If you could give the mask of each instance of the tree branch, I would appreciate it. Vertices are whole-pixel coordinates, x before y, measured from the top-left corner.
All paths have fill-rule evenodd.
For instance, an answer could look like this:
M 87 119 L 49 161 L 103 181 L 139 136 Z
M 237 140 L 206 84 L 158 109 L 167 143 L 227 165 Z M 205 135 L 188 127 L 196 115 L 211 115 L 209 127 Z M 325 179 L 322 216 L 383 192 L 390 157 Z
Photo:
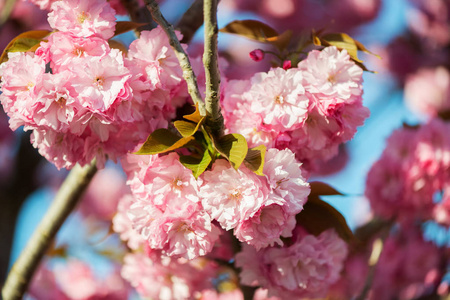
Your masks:
M 146 7 L 151 13 L 154 20 L 165 32 L 169 39 L 170 44 L 174 51 L 179 61 L 181 67 L 183 71 L 183 77 L 187 83 L 189 93 L 193 100 L 196 105 L 197 103 L 201 115 L 205 117 L 206 113 L 205 106 L 199 91 L 196 78 L 189 60 L 188 56 L 181 45 L 177 37 L 173 28 L 162 15 L 160 11 L 159 7 L 155 0 L 145 0 Z
M 19 257 L 13 266 L 2 290 L 2 299 L 6 300 L 21 299 L 26 290 L 39 263 L 57 232 L 65 220 L 75 207 L 97 170 L 95 160 L 93 160 L 90 165 L 83 167 L 76 165 L 72 170 L 62 185 L 49 209 Z
M 185 43 L 188 44 L 192 39 L 197 30 L 203 25 L 204 18 L 203 17 L 203 0 L 196 0 L 191 6 L 183 15 L 176 27 L 182 34 L 183 36 L 181 43 Z
M 211 129 L 214 136 L 221 136 L 223 133 L 223 117 L 220 111 L 219 99 L 220 95 L 220 74 L 218 64 L 218 55 L 217 38 L 218 34 L 217 17 L 217 12 L 218 0 L 204 0 L 204 32 L 205 36 L 204 47 L 203 62 L 205 70 L 206 86 L 205 104 L 208 117 L 207 124 Z

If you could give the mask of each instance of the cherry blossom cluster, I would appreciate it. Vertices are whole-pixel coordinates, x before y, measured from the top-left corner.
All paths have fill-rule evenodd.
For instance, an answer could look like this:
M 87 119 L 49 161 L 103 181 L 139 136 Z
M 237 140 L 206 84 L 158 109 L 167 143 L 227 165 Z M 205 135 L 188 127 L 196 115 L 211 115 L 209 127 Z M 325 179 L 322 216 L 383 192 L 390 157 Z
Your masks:
M 381 157 L 372 167 L 368 174 L 366 190 L 365 194 L 368 198 L 375 214 L 387 219 L 396 218 L 401 221 L 410 221 L 415 219 L 424 220 L 431 219 L 435 214 L 435 219 L 444 224 L 450 224 L 448 206 L 449 199 L 450 180 L 448 171 L 450 167 L 450 139 L 448 135 L 450 128 L 450 123 L 435 119 L 417 128 L 403 128 L 394 132 L 387 142 L 387 146 Z
M 98 165 L 102 166 L 107 158 L 115 160 L 133 149 L 147 138 L 149 133 L 157 128 L 167 126 L 167 120 L 174 116 L 176 106 L 182 104 L 186 99 L 185 85 L 182 81 L 181 70 L 167 39 L 160 28 L 142 33 L 141 37 L 133 42 L 127 55 L 117 49 L 110 47 L 108 40 L 114 35 L 115 25 L 115 12 L 106 1 L 79 1 L 58 1 L 52 4 L 48 19 L 50 25 L 57 30 L 48 36 L 47 41 L 41 43 L 35 53 L 28 52 L 9 53 L 9 60 L 0 67 L 2 93 L 0 99 L 6 112 L 10 118 L 10 126 L 14 130 L 21 126 L 26 130 L 32 130 L 32 142 L 39 152 L 59 168 L 70 168 L 77 162 L 83 165 L 96 158 Z
M 434 68 L 424 68 L 420 69 L 415 73 L 411 74 L 406 78 L 405 87 L 405 102 L 413 111 L 420 114 L 424 114 L 429 117 L 437 117 L 439 113 L 447 112 L 450 111 L 450 72 L 445 66 L 439 66 Z
M 216 222 L 225 230 L 234 229 L 234 234 L 241 242 L 245 242 L 258 249 L 276 244 L 283 245 L 281 237 L 290 237 L 296 224 L 295 217 L 302 209 L 310 190 L 293 153 L 288 150 L 268 149 L 263 176 L 259 176 L 242 166 L 236 171 L 225 159 L 216 160 L 211 169 L 195 179 L 191 171 L 181 164 L 177 153 L 160 156 L 146 156 L 128 155 L 122 163 L 128 175 L 128 179 L 134 198 L 124 198 L 119 205 L 119 211 L 114 220 L 115 228 L 134 250 L 139 246 L 139 241 L 145 240 L 152 249 L 159 249 L 165 255 L 190 259 L 207 254 L 211 251 L 221 232 Z M 129 230 L 136 230 L 143 239 L 138 238 Z
M 383 243 L 383 249 L 376 266 L 370 292 L 367 299 L 416 299 L 428 294 L 439 285 L 438 292 L 446 287 L 445 281 L 441 283 L 442 272 L 446 273 L 442 266 L 444 249 L 441 249 L 432 242 L 424 239 L 422 231 L 417 224 L 405 226 L 401 226 L 392 231 L 390 235 Z M 364 289 L 369 272 L 368 260 L 370 251 L 365 251 L 352 254 L 346 262 L 342 277 L 331 288 L 329 296 L 333 299 L 352 299 L 361 294 Z
M 197 258 L 192 260 L 176 259 L 163 256 L 157 251 L 151 250 L 147 253 L 130 253 L 125 256 L 122 271 L 122 275 L 124 279 L 128 280 L 131 284 L 142 297 L 153 299 L 203 299 L 201 295 L 214 295 L 219 283 L 214 282 L 213 278 L 220 277 L 221 273 L 226 274 L 222 268 L 215 262 L 202 258 Z M 215 297 L 204 299 L 216 299 Z
M 58 263 L 52 268 L 46 265 L 42 265 L 38 270 L 33 279 L 29 292 L 33 299 L 65 300 L 102 299 L 127 299 L 129 291 L 129 287 L 119 274 L 119 269 L 116 268 L 112 273 L 100 279 L 91 268 L 85 262 L 75 259 L 70 259 L 64 264 Z
M 243 269 L 240 275 L 242 284 L 250 286 L 260 286 L 268 291 L 268 297 L 275 296 L 281 299 L 296 299 L 325 297 L 330 286 L 338 280 L 348 253 L 347 245 L 336 233 L 333 229 L 326 230 L 318 236 L 307 234 L 303 228 L 297 226 L 291 244 L 283 247 L 272 247 L 257 251 L 252 247 L 244 245 L 242 251 L 236 255 L 236 265 Z
M 256 73 L 250 80 L 233 80 L 229 82 L 222 104 L 224 108 L 225 123 L 230 132 L 238 132 L 246 137 L 251 147 L 260 144 L 281 149 L 287 147 L 296 153 L 298 159 L 304 163 L 307 169 L 314 169 L 314 163 L 316 159 L 327 160 L 336 155 L 340 144 L 351 139 L 356 132 L 357 126 L 361 126 L 370 113 L 362 104 L 362 69 L 355 64 L 345 50 L 340 51 L 334 47 L 328 47 L 321 51 L 311 51 L 306 59 L 300 62 L 296 68 L 287 69 L 279 68 L 272 69 L 268 72 Z

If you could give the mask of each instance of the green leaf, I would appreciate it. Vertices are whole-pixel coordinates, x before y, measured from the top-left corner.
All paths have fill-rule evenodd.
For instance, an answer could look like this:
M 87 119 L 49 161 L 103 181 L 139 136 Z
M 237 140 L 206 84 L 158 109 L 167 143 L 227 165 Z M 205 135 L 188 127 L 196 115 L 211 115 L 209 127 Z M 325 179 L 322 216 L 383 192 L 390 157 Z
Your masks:
M 358 62 L 362 62 L 358 57 L 357 53 L 358 49 L 354 39 L 344 33 L 331 33 L 324 35 L 321 39 L 322 43 L 327 44 L 332 46 L 336 46 L 339 50 L 345 49 L 351 57 L 353 59 Z
M 194 136 L 185 137 L 181 138 L 177 135 L 171 131 L 167 129 L 157 129 L 148 137 L 146 141 L 141 148 L 134 154 L 146 155 L 150 154 L 150 155 L 168 152 L 176 149 L 181 148 L 191 141 L 194 140 Z
M 274 45 L 281 50 L 285 49 L 291 41 L 292 35 L 292 31 L 288 30 L 280 34 L 274 29 L 268 25 L 262 22 L 255 20 L 237 20 L 230 23 L 223 28 L 222 27 L 219 31 L 224 33 L 235 34 L 245 37 L 249 39 L 265 43 L 269 43 Z
M 202 124 L 205 118 L 203 116 L 196 125 L 195 123 L 194 123 L 181 120 L 175 121 L 174 124 L 175 127 L 183 137 L 188 137 L 194 135 Z
M 247 142 L 243 136 L 239 134 L 229 134 L 221 137 L 216 141 L 212 139 L 215 149 L 230 162 L 232 166 L 237 170 L 244 160 L 246 156 L 248 151 L 248 147 Z
M 140 23 L 129 21 L 117 21 L 116 24 L 114 36 L 116 36 L 129 31 L 132 30 L 136 29 L 143 26 L 147 25 L 149 23 Z
M 247 154 L 244 160 L 246 167 L 258 175 L 263 176 L 263 172 L 264 164 L 265 160 L 266 148 L 264 145 L 260 145 L 260 146 L 249 149 Z
M 317 236 L 329 229 L 334 228 L 340 237 L 347 242 L 352 242 L 355 238 L 352 232 L 348 226 L 344 217 L 332 206 L 326 202 L 318 198 L 309 198 L 302 212 L 297 215 L 297 224 L 305 228 L 308 232 Z
M 28 31 L 18 35 L 6 46 L 0 58 L 0 63 L 7 61 L 7 54 L 10 52 L 20 52 L 35 51 L 39 45 L 41 41 L 43 41 L 45 37 L 49 35 L 52 31 L 44 30 L 38 30 L 34 31 Z
M 211 153 L 206 149 L 203 154 L 202 158 L 200 159 L 196 158 L 192 156 L 181 156 L 180 158 L 180 162 L 187 168 L 191 170 L 192 170 L 193 174 L 196 179 L 207 169 L 212 160 Z
M 201 115 L 198 108 L 198 106 L 196 103 L 196 108 L 195 112 L 189 115 L 187 115 L 183 116 L 183 118 L 193 122 L 197 124 L 201 122 L 200 121 L 205 117 L 201 116 Z
M 230 23 L 223 28 L 219 30 L 221 32 L 239 35 L 250 39 L 262 42 L 266 42 L 268 37 L 269 38 L 278 36 L 278 32 L 274 29 L 268 25 L 259 21 L 255 20 L 237 20 Z

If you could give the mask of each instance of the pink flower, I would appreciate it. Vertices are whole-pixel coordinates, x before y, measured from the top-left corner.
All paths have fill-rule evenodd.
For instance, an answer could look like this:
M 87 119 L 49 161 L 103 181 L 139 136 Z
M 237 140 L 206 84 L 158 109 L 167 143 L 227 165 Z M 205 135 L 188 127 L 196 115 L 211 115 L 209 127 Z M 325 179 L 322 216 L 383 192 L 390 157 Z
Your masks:
M 41 42 L 40 46 L 36 51 L 37 54 L 45 58 L 46 61 L 50 61 L 53 73 L 58 72 L 66 68 L 74 60 L 76 60 L 75 64 L 81 63 L 89 57 L 95 56 L 102 57 L 109 53 L 110 48 L 106 40 L 99 37 L 91 36 L 93 37 L 79 37 L 70 32 L 53 32 L 48 38 L 48 42 Z
M 227 160 L 216 160 L 211 170 L 202 174 L 203 185 L 200 188 L 199 195 L 202 200 L 202 204 L 205 210 L 210 214 L 213 219 L 217 220 L 224 229 L 228 230 L 237 226 L 239 222 L 247 220 L 257 213 L 268 197 L 268 193 L 267 184 L 259 177 L 247 169 L 242 167 L 237 170 L 233 169 Z
M 244 96 L 251 104 L 251 109 L 256 113 L 261 115 L 263 126 L 269 130 L 278 132 L 281 131 L 292 130 L 301 127 L 307 116 L 307 109 L 309 101 L 305 93 L 305 90 L 302 84 L 303 77 L 301 72 L 296 69 L 284 70 L 281 68 L 275 68 L 266 73 L 256 73 L 251 80 L 251 87 Z
M 262 60 L 264 58 L 265 54 L 263 50 L 259 49 L 255 49 L 249 53 L 249 57 L 256 62 L 258 62 Z
M 161 28 L 158 27 L 150 31 L 142 31 L 140 37 L 131 43 L 129 49 L 128 54 L 129 64 L 133 64 L 137 71 L 142 77 L 141 79 L 148 85 L 151 91 L 159 88 L 167 90 L 171 90 L 182 82 L 182 72 L 174 52 L 170 46 L 167 36 Z M 180 40 L 181 38 L 181 34 L 177 33 Z
M 403 229 L 396 235 L 392 236 L 385 241 L 383 249 L 375 271 L 374 280 L 372 287 L 372 291 L 373 299 L 388 299 L 392 298 L 403 299 L 415 299 L 427 293 L 428 289 L 433 287 L 434 282 L 427 282 L 427 276 L 432 272 L 439 271 L 442 253 L 439 248 L 430 242 L 424 241 L 421 230 L 410 225 L 408 230 Z
M 1 91 L 0 100 L 3 106 L 4 110 L 10 118 L 10 127 L 14 130 L 23 125 L 34 125 L 32 118 L 33 112 L 33 108 L 36 98 L 36 85 L 45 72 L 45 63 L 43 59 L 33 54 L 27 53 L 19 52 L 17 53 L 10 53 L 8 61 L 0 65 L 1 87 Z
M 420 114 L 425 114 L 430 117 L 436 117 L 439 112 L 445 111 L 450 109 L 450 72 L 444 67 L 441 66 L 433 69 L 419 69 L 416 73 L 412 74 L 406 78 L 405 89 L 405 99 L 408 106 L 414 111 Z
M 98 113 L 100 117 L 111 117 L 109 111 L 115 103 L 130 99 L 132 92 L 128 82 L 131 77 L 129 70 L 124 65 L 121 52 L 113 48 L 105 57 L 90 57 L 82 62 L 74 63 L 69 67 L 75 76 L 72 81 L 72 85 L 78 94 L 82 105 L 94 113 Z
M 142 297 L 154 299 L 192 299 L 196 291 L 200 291 L 204 289 L 211 289 L 210 279 L 211 273 L 215 268 L 201 260 L 195 260 L 188 263 L 178 260 L 166 257 L 157 257 L 151 258 L 142 253 L 130 253 L 125 256 L 122 271 L 122 275 L 137 291 Z
M 105 39 L 109 39 L 114 35 L 115 25 L 115 12 L 106 0 L 97 0 L 93 1 L 85 0 L 72 0 L 70 1 L 57 1 L 52 4 L 51 11 L 48 16 L 48 21 L 51 27 L 60 31 L 66 32 L 70 32 L 75 35 L 81 37 L 86 37 L 97 36 Z
M 236 255 L 236 266 L 243 268 L 240 276 L 242 285 L 259 286 L 268 290 L 268 297 L 275 296 L 284 299 L 313 298 L 324 297 L 330 285 L 337 281 L 348 251 L 345 242 L 341 240 L 333 230 L 328 230 L 317 236 L 305 234 L 302 230 L 298 230 L 295 241 L 290 247 L 269 247 L 258 252 L 252 247 L 244 246 L 242 251 Z
M 325 96 L 336 98 L 340 101 L 349 101 L 351 97 L 362 95 L 362 76 L 363 70 L 352 61 L 346 50 L 339 51 L 336 47 L 327 47 L 321 51 L 315 50 L 310 52 L 307 58 L 299 63 L 298 68 L 302 70 L 304 79 L 305 88 L 308 92 Z

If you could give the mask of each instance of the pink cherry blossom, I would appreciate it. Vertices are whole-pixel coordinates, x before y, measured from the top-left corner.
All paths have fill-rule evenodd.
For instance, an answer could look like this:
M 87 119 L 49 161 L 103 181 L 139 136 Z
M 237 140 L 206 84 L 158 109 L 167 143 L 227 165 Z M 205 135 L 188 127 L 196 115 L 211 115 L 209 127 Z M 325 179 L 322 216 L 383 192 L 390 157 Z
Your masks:
M 302 73 L 295 69 L 285 70 L 281 68 L 275 68 L 266 73 L 258 73 L 253 76 L 251 80 L 251 87 L 245 95 L 245 96 L 251 104 L 251 109 L 256 113 L 261 115 L 263 126 L 272 131 L 279 131 L 292 130 L 300 127 L 307 116 L 307 108 L 309 102 L 302 84 Z
M 51 27 L 60 31 L 66 32 L 70 32 L 77 36 L 82 37 L 98 36 L 104 39 L 109 39 L 114 35 L 115 25 L 115 12 L 106 0 L 98 0 L 94 1 L 84 0 L 74 0 L 70 1 L 57 1 L 52 4 L 51 11 L 48 16 L 48 21 Z
M 33 111 L 32 107 L 36 99 L 36 85 L 45 72 L 45 63 L 42 58 L 33 54 L 19 52 L 10 54 L 7 62 L 0 65 L 1 87 L 2 94 L 0 96 L 0 100 L 3 106 L 4 110 L 10 118 L 10 127 L 14 130 L 23 125 L 33 124 L 32 117 Z
M 416 73 L 412 74 L 406 78 L 405 89 L 405 100 L 408 106 L 415 112 L 431 117 L 436 117 L 439 112 L 442 112 L 450 109 L 450 72 L 443 66 L 431 69 L 429 68 L 419 69 Z
M 190 262 L 184 262 L 178 258 L 178 260 L 166 257 L 159 257 L 151 258 L 142 253 L 130 253 L 125 256 L 122 271 L 122 275 L 137 291 L 143 297 L 157 299 L 191 299 L 196 292 L 205 289 L 211 289 L 212 287 L 208 280 L 211 275 L 211 271 L 214 271 L 214 267 L 203 261 L 194 260 Z
M 119 201 L 117 208 L 117 212 L 112 221 L 113 223 L 113 230 L 118 233 L 119 233 L 121 240 L 125 241 L 130 249 L 136 250 L 144 244 L 145 240 L 132 226 L 132 222 L 128 216 L 127 213 L 130 207 L 133 202 L 133 197 L 130 193 L 122 197 Z
M 268 197 L 268 191 L 267 184 L 259 177 L 247 169 L 242 167 L 237 170 L 233 169 L 227 160 L 216 160 L 211 170 L 204 172 L 201 177 L 203 182 L 200 188 L 199 193 L 204 209 L 210 214 L 213 219 L 217 220 L 224 229 L 228 230 L 236 227 L 238 223 L 252 217 L 261 207 Z
M 275 296 L 284 299 L 292 299 L 325 296 L 330 285 L 337 281 L 348 251 L 345 242 L 338 237 L 334 230 L 328 230 L 317 236 L 309 235 L 299 230 L 294 243 L 288 247 L 269 247 L 258 252 L 252 247 L 244 245 L 242 252 L 236 255 L 236 266 L 243 268 L 240 276 L 242 285 L 259 286 L 268 290 L 268 297 Z

